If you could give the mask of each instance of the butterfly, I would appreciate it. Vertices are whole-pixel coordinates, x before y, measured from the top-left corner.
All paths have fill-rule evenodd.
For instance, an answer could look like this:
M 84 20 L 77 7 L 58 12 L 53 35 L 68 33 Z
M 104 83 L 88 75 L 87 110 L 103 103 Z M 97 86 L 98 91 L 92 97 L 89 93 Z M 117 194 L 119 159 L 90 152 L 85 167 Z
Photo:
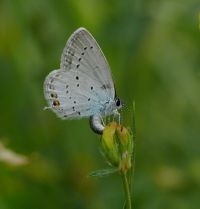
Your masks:
M 48 74 L 44 82 L 44 95 L 49 106 L 45 109 L 51 109 L 59 117 L 63 119 L 79 119 L 85 117 L 89 117 L 90 121 L 90 125 L 93 131 L 101 135 L 105 126 L 102 123 L 102 117 L 113 114 L 118 114 L 118 111 L 122 106 L 121 100 L 116 96 L 116 92 L 111 74 L 110 68 L 106 59 L 98 44 L 89 31 L 81 27 L 76 30 L 69 38 L 63 51 L 61 57 L 60 69 L 54 70 Z

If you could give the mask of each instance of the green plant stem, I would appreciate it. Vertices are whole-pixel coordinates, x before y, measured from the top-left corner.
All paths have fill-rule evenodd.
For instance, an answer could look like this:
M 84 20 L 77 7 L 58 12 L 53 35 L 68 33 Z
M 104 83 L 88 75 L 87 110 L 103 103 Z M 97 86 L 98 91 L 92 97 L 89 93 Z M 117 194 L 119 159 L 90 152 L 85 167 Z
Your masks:
M 126 199 L 126 209 L 131 209 L 132 208 L 131 203 L 131 196 L 130 189 L 127 177 L 127 172 L 123 172 L 125 173 L 122 173 L 122 177 L 124 188 Z

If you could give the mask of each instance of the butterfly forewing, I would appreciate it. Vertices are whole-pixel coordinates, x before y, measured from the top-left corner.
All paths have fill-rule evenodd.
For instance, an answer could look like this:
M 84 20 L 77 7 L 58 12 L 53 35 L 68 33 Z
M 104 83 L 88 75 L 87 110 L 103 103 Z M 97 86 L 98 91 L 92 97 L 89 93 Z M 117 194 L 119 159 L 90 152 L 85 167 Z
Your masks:
M 72 70 L 81 71 L 86 74 L 90 76 L 94 81 L 101 84 L 101 88 L 105 91 L 110 98 L 114 99 L 114 86 L 109 65 L 108 64 L 104 55 L 99 46 L 93 37 L 87 30 L 83 28 L 80 28 L 74 32 L 69 39 L 63 51 L 61 59 L 61 69 L 66 70 Z

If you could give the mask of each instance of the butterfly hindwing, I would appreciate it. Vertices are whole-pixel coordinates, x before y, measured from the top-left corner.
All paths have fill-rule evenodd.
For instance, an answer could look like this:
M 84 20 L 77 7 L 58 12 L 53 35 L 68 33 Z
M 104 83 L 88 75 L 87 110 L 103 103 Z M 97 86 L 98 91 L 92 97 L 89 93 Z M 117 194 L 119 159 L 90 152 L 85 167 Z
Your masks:
M 59 117 L 69 119 L 87 117 L 96 113 L 100 112 L 103 108 L 107 98 L 105 94 L 99 95 L 100 89 L 100 85 L 98 84 L 85 74 L 81 73 L 83 72 L 67 71 L 62 70 L 58 69 L 60 70 L 55 70 L 50 73 L 46 78 L 44 85 L 44 92 L 49 106 Z

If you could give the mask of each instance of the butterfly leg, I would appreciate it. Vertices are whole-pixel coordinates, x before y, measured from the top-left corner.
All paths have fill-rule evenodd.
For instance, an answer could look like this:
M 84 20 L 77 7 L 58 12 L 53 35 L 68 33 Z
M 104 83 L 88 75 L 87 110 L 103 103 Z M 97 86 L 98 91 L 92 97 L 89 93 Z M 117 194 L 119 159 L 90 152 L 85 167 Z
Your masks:
M 113 116 L 115 120 L 115 117 L 117 121 L 120 125 L 121 120 L 121 116 L 119 112 L 117 110 L 113 113 L 115 114 Z
M 100 118 L 103 125 L 105 128 L 105 123 L 107 122 L 104 122 L 103 118 L 100 114 L 99 117 Z
M 107 123 L 108 125 L 111 121 L 111 115 L 107 116 Z

